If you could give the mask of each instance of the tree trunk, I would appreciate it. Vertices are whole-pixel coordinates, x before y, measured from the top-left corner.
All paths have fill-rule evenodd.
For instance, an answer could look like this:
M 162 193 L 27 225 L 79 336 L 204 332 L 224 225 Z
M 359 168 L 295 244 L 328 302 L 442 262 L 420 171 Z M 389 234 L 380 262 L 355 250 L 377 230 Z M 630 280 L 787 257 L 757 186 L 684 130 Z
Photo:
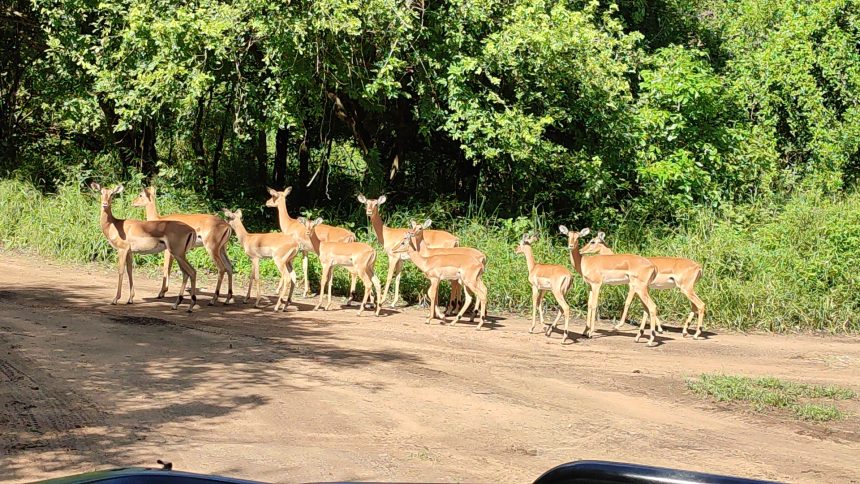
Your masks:
M 257 177 L 257 185 L 259 186 L 261 193 L 265 193 L 265 188 L 268 182 L 267 175 L 267 168 L 268 164 L 267 155 L 267 134 L 265 129 L 260 129 L 257 133 L 255 146 L 254 149 L 258 164 Z
M 218 171 L 221 157 L 223 153 L 224 140 L 229 122 L 232 116 L 233 103 L 236 89 L 236 83 L 232 82 L 230 88 L 230 93 L 228 101 L 225 107 L 213 156 L 211 166 L 211 187 L 210 191 L 213 198 L 218 198 L 220 194 L 220 187 L 218 183 Z
M 275 153 L 273 171 L 273 183 L 276 189 L 281 190 L 286 186 L 286 177 L 287 157 L 289 146 L 289 131 L 285 128 L 279 128 L 276 133 L 275 146 Z

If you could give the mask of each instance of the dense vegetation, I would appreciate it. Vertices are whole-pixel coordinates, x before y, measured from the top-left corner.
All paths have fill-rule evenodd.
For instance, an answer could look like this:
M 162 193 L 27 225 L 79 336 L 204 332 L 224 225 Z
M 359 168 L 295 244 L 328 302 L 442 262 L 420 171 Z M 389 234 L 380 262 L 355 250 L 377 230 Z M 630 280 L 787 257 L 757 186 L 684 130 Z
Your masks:
M 159 184 L 165 207 L 215 211 L 223 206 L 243 207 L 253 229 L 275 228 L 273 213 L 259 210 L 266 186 L 294 186 L 289 205 L 356 229 L 367 226 L 354 194 L 388 194 L 387 212 L 395 225 L 412 215 L 429 215 L 487 251 L 492 261 L 488 282 L 495 307 L 520 308 L 527 303 L 522 261 L 512 259 L 512 243 L 527 229 L 545 233 L 539 256 L 564 262 L 550 229 L 556 222 L 603 229 L 619 249 L 694 256 L 707 267 L 701 293 L 709 306 L 708 322 L 740 327 L 858 329 L 855 268 L 860 257 L 860 198 L 852 194 L 860 168 L 860 3 L 853 0 L 620 0 L 616 2 L 516 0 L 368 0 L 261 1 L 14 0 L 0 8 L 0 34 L 7 48 L 0 52 L 0 176 L 24 181 L 0 184 L 0 236 L 4 245 L 25 245 L 78 260 L 106 260 L 113 256 L 97 231 L 94 200 L 81 193 L 85 181 Z M 410 268 L 406 295 L 414 299 L 424 281 Z M 684 300 L 665 294 L 664 300 L 681 313 Z M 581 284 L 571 300 L 583 301 Z M 604 303 L 618 307 L 615 292 Z

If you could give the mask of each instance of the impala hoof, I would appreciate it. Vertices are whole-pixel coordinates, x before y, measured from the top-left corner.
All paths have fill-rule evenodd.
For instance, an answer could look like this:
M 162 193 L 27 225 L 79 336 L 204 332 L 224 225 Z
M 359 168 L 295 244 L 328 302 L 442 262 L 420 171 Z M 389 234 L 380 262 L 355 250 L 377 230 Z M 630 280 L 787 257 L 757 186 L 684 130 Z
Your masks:
M 699 340 L 700 338 L 701 337 L 697 334 L 698 335 L 694 335 L 693 338 L 695 340 Z
M 657 346 L 657 342 L 655 341 L 649 341 L 647 344 L 648 347 L 653 347 Z
M 209 301 L 207 305 L 210 306 L 214 306 L 215 304 L 215 299 L 213 299 Z

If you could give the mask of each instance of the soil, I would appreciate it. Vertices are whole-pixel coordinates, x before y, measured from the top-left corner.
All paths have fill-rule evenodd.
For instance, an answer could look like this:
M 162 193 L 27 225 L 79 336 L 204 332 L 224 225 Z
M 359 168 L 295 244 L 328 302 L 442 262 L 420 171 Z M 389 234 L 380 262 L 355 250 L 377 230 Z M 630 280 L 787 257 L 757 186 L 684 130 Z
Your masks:
M 136 272 L 136 304 L 111 306 L 117 275 L 96 266 L 61 265 L 21 253 L 0 252 L 0 480 L 27 481 L 114 467 L 156 466 L 156 458 L 172 461 L 175 469 L 275 482 L 355 480 L 394 481 L 485 481 L 530 482 L 556 464 L 583 459 L 601 459 L 795 482 L 860 482 L 860 403 L 857 399 L 837 404 L 852 415 L 839 422 L 807 423 L 781 412 L 757 413 L 741 404 L 715 403 L 687 391 L 685 379 L 705 372 L 778 377 L 807 383 L 843 385 L 860 391 L 860 338 L 853 336 L 740 334 L 709 329 L 704 340 L 683 339 L 671 321 L 656 348 L 634 343 L 632 326 L 613 333 L 610 321 L 600 321 L 596 338 L 561 345 L 561 335 L 529 334 L 530 321 L 514 315 L 495 315 L 481 332 L 469 321 L 453 327 L 424 323 L 425 309 L 404 308 L 356 317 L 356 307 L 312 312 L 312 300 L 300 300 L 286 314 L 242 304 L 206 306 L 212 281 L 203 281 L 202 306 L 191 314 L 170 309 L 174 298 L 154 299 L 161 282 Z M 179 288 L 175 275 L 169 296 Z

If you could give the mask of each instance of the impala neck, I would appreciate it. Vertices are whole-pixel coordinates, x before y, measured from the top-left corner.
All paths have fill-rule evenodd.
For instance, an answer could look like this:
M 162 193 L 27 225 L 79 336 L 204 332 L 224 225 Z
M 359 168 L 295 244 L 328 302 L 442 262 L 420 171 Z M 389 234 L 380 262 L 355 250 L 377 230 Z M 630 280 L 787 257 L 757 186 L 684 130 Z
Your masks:
M 407 244 L 407 252 L 411 260 L 422 272 L 426 272 L 427 264 L 427 258 L 421 255 L 420 251 L 416 249 L 415 245 L 413 244 L 413 240 L 409 240 L 411 241 Z
M 145 206 L 145 215 L 147 220 L 158 220 L 160 217 L 157 207 L 155 197 L 149 199 L 148 203 Z
M 314 227 L 310 232 L 309 238 L 313 252 L 318 255 L 320 255 L 320 240 L 317 235 L 317 227 Z
M 100 226 L 106 237 L 109 233 L 109 227 L 118 221 L 112 214 L 112 210 L 110 204 L 106 207 L 102 206 L 100 212 Z
M 578 238 L 576 241 L 576 246 L 573 248 L 569 248 L 570 256 L 572 264 L 576 271 L 582 276 L 582 256 L 579 249 L 578 242 Z
M 242 246 L 244 247 L 247 238 L 249 234 L 244 226 L 243 222 L 239 219 L 233 219 L 231 224 L 230 224 L 236 234 L 237 238 Z
M 522 245 L 522 251 L 525 257 L 529 273 L 532 273 L 536 264 L 531 246 L 527 245 Z
M 288 212 L 286 204 L 286 197 L 279 197 L 277 204 L 279 223 L 281 231 L 285 233 L 290 230 L 290 225 L 296 221 L 296 219 L 291 218 Z
M 384 246 L 385 242 L 384 237 L 384 227 L 379 211 L 378 207 L 374 207 L 372 212 L 371 221 L 372 226 L 377 237 L 378 242 Z
M 601 255 L 612 255 L 615 253 L 610 248 L 605 245 L 601 245 L 598 254 Z

